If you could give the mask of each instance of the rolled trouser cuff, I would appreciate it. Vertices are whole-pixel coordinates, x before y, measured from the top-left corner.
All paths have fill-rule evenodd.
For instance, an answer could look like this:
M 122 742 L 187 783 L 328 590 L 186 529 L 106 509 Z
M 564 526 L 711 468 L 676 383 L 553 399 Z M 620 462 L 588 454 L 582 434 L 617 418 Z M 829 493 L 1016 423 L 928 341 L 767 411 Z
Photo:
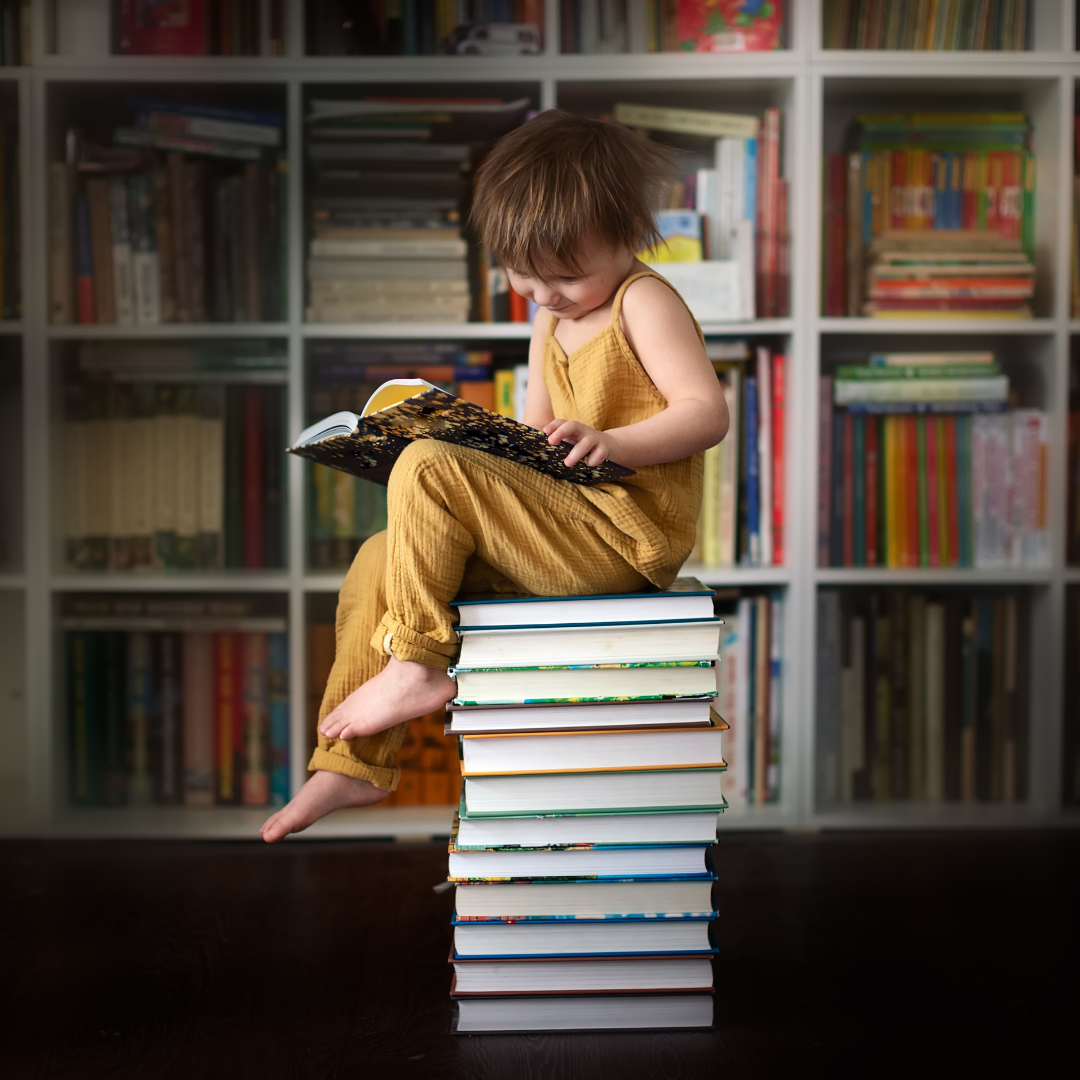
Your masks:
M 400 769 L 396 766 L 376 766 L 357 759 L 345 753 L 335 753 L 333 749 L 324 749 L 316 746 L 308 765 L 308 771 L 329 771 L 368 781 L 378 788 L 390 792 L 396 790 L 400 777 Z
M 387 614 L 383 617 L 371 639 L 371 646 L 378 651 L 387 653 L 402 661 L 412 661 L 437 670 L 447 670 L 458 652 L 458 642 L 443 642 L 409 628 Z

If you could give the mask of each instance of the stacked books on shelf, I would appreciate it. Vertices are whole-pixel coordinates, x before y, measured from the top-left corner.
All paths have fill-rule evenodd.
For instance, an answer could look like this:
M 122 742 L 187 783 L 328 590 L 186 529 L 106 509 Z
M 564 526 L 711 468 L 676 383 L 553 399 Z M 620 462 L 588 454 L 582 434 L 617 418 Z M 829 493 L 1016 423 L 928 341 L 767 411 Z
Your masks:
M 374 345 L 320 342 L 309 346 L 309 413 L 312 421 L 343 410 L 359 412 L 377 387 L 388 380 L 400 378 L 422 379 L 491 411 L 495 403 L 491 353 L 465 350 L 456 345 L 429 343 L 390 343 Z M 386 488 L 370 481 L 317 463 L 310 464 L 309 565 L 314 570 L 347 569 L 363 541 L 386 527 Z
M 724 620 L 721 632 L 717 709 L 730 727 L 725 743 L 725 800 L 734 808 L 778 802 L 780 797 L 783 696 L 783 594 L 780 590 L 761 591 L 725 590 L 717 592 L 716 605 Z
M 278 113 L 208 105 L 188 101 L 133 98 L 128 103 L 134 121 L 113 132 L 113 145 L 92 144 L 76 129 L 68 130 L 65 159 L 49 166 L 49 311 L 52 324 L 108 324 L 150 326 L 162 323 L 278 321 L 285 318 L 287 266 L 286 168 L 283 153 L 283 117 Z
M 544 25 L 544 0 L 435 0 L 431 3 L 386 4 L 368 0 L 351 3 L 344 0 L 311 0 L 306 4 L 308 53 L 321 56 L 354 55 L 473 55 L 506 56 L 536 55 L 542 51 L 542 33 Z
M 903 589 L 877 590 L 821 590 L 818 594 L 817 685 L 818 797 L 824 804 L 860 800 L 982 801 L 1015 802 L 1027 799 L 1029 667 L 1027 594 L 1008 590 L 932 593 Z
M 715 917 L 711 895 L 717 815 L 725 806 L 720 787 L 724 722 L 713 710 L 720 621 L 713 616 L 712 592 L 692 579 L 680 579 L 667 591 L 639 595 L 461 602 L 458 606 L 461 643 L 456 697 L 448 706 L 448 731 L 459 736 L 464 789 L 449 848 L 449 878 L 456 886 L 453 947 L 456 1032 L 706 1027 L 712 1023 L 709 921 Z
M 529 100 L 417 98 L 314 99 L 309 105 L 306 157 L 312 184 L 307 316 L 309 322 L 429 322 L 462 323 L 479 316 L 480 270 L 460 227 L 468 201 L 476 149 L 524 121 Z
M 788 199 L 787 182 L 781 176 L 781 125 L 779 109 L 768 108 L 762 117 L 628 103 L 617 103 L 611 117 L 617 122 L 658 135 L 682 151 L 689 173 L 671 182 L 666 193 L 668 215 L 661 213 L 656 224 L 668 243 L 639 256 L 668 278 L 683 295 L 698 321 L 725 321 L 786 316 L 789 310 Z
M 783 3 L 754 0 L 561 0 L 561 52 L 566 53 L 684 52 L 729 53 L 772 51 L 782 48 L 785 30 Z
M 1035 158 L 1030 149 L 1031 124 L 1023 113 L 860 114 L 851 137 L 855 148 L 850 153 L 829 155 L 826 162 L 823 244 L 823 306 L 825 315 L 1028 317 L 1033 287 Z
M 20 155 L 18 123 L 14 108 L 7 103 L 0 103 L 0 319 L 19 319 L 22 313 L 20 276 L 21 272 L 21 197 L 18 179 L 20 174 Z
M 71 569 L 129 571 L 235 568 L 262 569 L 283 567 L 285 358 L 263 346 L 159 345 L 151 347 L 84 343 L 72 359 L 64 392 L 63 446 L 65 559 Z
M 270 604 L 231 597 L 113 596 L 86 594 L 63 597 L 60 627 L 64 632 L 67 682 L 69 793 L 72 806 L 181 805 L 189 807 L 283 805 L 289 798 L 288 642 L 285 619 Z
M 902 0 L 825 0 L 823 20 L 823 45 L 827 49 L 968 51 L 975 50 L 1008 51 L 1031 49 L 1033 5 L 1024 0 L 917 0 L 913 3 Z
M 741 565 L 754 566 L 784 565 L 785 558 L 785 503 L 784 492 L 786 409 L 785 355 L 762 346 L 753 349 L 745 342 L 710 343 L 707 348 L 723 388 L 731 425 L 722 443 L 705 452 L 703 494 L 696 549 L 692 558 L 708 567 Z
M 112 44 L 114 53 L 126 55 L 150 55 L 283 56 L 285 51 L 285 0 L 189 0 L 176 4 L 163 4 L 154 0 L 112 0 Z
M 873 355 L 868 365 L 842 365 L 820 381 L 819 432 L 819 565 L 907 567 L 1041 567 L 1049 565 L 1047 493 L 1048 416 L 1042 409 L 1008 408 L 1009 381 L 991 353 L 894 354 Z

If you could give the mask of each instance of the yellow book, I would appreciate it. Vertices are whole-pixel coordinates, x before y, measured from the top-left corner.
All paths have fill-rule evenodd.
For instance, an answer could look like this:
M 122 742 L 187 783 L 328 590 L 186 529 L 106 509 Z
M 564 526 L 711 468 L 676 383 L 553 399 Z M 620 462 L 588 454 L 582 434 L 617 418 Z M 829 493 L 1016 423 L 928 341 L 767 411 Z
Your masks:
M 501 369 L 494 372 L 494 386 L 495 406 L 494 410 L 497 414 L 514 418 L 514 398 L 515 378 L 513 369 Z

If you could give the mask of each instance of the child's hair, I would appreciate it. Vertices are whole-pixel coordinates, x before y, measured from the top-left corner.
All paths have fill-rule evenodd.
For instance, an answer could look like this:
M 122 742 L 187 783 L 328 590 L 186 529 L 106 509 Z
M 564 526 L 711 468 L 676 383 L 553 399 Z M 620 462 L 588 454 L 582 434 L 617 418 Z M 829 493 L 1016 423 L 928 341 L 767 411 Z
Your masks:
M 558 110 L 548 110 L 501 138 L 482 165 L 475 184 L 471 219 L 488 251 L 506 266 L 542 279 L 562 266 L 573 273 L 580 273 L 579 253 L 586 238 L 635 250 L 662 242 L 652 219 L 658 196 L 671 174 L 672 152 L 639 133 L 615 123 L 576 117 Z

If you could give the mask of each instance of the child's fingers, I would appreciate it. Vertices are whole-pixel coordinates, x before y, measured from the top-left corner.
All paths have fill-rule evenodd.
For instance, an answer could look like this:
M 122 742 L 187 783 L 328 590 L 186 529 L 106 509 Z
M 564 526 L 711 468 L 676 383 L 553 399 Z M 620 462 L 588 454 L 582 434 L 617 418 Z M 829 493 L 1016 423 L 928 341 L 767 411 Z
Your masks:
M 575 441 L 579 428 L 575 422 L 565 421 L 557 421 L 552 423 L 558 425 L 548 432 L 548 440 L 550 445 L 556 445 L 560 442 L 565 441 Z
M 565 420 L 558 418 L 556 418 L 544 425 L 542 429 L 545 434 L 549 434 L 559 426 L 565 424 Z
M 607 451 L 601 446 L 597 446 L 587 457 L 587 464 L 594 467 L 600 465 L 607 459 L 608 455 Z
M 573 448 L 567 455 L 564 462 L 567 467 L 571 467 L 579 461 L 583 459 L 589 451 L 595 448 L 596 444 L 595 439 L 587 435 L 581 437 L 575 444 Z

